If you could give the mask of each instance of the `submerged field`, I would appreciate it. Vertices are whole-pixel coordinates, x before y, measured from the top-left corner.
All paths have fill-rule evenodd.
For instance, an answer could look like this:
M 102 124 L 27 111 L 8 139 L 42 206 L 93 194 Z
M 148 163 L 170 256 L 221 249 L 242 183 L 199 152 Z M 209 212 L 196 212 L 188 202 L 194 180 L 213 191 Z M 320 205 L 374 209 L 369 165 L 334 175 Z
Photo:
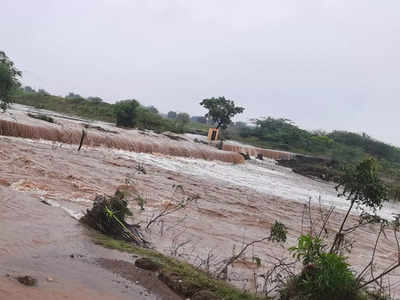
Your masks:
M 25 272 L 36 274 L 47 282 L 36 293 L 45 295 L 60 294 L 53 299 L 62 299 L 62 293 L 74 292 L 80 284 L 88 287 L 82 293 L 88 299 L 100 293 L 105 298 L 142 297 L 140 293 L 145 291 L 139 285 L 124 289 L 124 284 L 113 282 L 113 274 L 91 263 L 98 257 L 108 257 L 131 260 L 127 255 L 107 251 L 92 244 L 85 231 L 77 220 L 87 208 L 91 207 L 96 194 L 113 194 L 118 187 L 131 192 L 130 207 L 135 212 L 131 220 L 144 226 L 167 205 L 187 198 L 194 199 L 184 208 L 155 222 L 145 233 L 155 248 L 161 252 L 187 261 L 204 268 L 217 269 L 223 261 L 241 248 L 243 244 L 267 236 L 274 221 L 278 220 L 288 226 L 289 238 L 284 247 L 265 241 L 251 248 L 244 258 L 229 268 L 229 278 L 236 286 L 253 291 L 260 290 L 260 282 L 253 274 L 261 274 L 269 268 L 272 256 L 279 257 L 289 256 L 285 248 L 295 244 L 300 233 L 308 230 L 308 225 L 303 219 L 304 204 L 310 200 L 316 224 L 319 219 L 319 209 L 326 210 L 331 204 L 337 208 L 328 226 L 329 231 L 336 230 L 348 204 L 342 199 L 337 198 L 333 184 L 320 182 L 295 174 L 289 169 L 277 165 L 274 160 L 237 162 L 218 160 L 218 157 L 235 157 L 236 153 L 219 151 L 213 147 L 193 142 L 195 137 L 187 135 L 178 139 L 146 132 L 124 132 L 106 124 L 101 124 L 102 128 L 120 133 L 94 133 L 106 140 L 108 136 L 115 135 L 134 141 L 138 145 L 160 145 L 145 153 L 133 152 L 121 147 L 87 144 L 78 153 L 76 143 L 0 136 L 0 190 L 3 209 L 0 220 L 0 227 L 5 229 L 0 240 L 0 263 L 4 268 L 1 275 L 8 273 Z M 350 254 L 350 261 L 360 269 L 368 259 L 375 236 L 376 228 L 370 225 L 358 233 L 359 241 Z M 30 126 L 61 130 L 66 127 L 79 132 L 82 122 L 55 118 L 58 125 L 27 118 L 20 110 L 1 118 Z M 397 257 L 396 246 L 389 237 L 382 240 L 377 255 L 378 266 L 384 268 Z M 0 279 L 0 295 L 20 293 L 26 297 L 28 292 L 10 282 Z M 388 203 L 380 213 L 388 219 L 398 211 L 398 205 Z M 63 272 L 70 267 L 72 253 L 84 255 L 80 260 L 73 260 L 76 267 L 75 271 Z M 204 152 L 211 154 L 206 157 L 190 157 L 192 153 Z M 400 293 L 400 286 L 392 284 L 392 292 Z M 157 151 L 157 149 L 178 149 L 178 152 Z M 261 264 L 254 264 L 254 256 L 261 258 Z M 391 277 L 393 283 L 399 280 L 398 273 Z M 46 281 L 47 277 L 55 278 L 56 283 Z M 101 290 L 108 290 L 112 295 L 102 294 Z M 145 201 L 139 204 L 138 196 Z

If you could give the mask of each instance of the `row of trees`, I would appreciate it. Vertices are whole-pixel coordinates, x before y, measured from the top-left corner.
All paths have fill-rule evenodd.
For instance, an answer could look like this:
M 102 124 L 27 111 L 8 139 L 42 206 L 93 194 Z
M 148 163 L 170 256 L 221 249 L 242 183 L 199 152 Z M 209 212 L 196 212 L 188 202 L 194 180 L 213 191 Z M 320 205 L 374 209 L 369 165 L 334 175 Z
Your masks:
M 73 100 L 87 100 L 95 103 L 99 103 L 103 102 L 103 99 L 99 97 L 95 96 L 91 96 L 86 98 L 82 97 L 80 94 L 76 94 L 72 92 L 70 92 L 63 98 Z M 37 91 L 31 87 L 29 86 L 25 86 L 20 88 L 20 91 L 26 94 L 37 94 L 50 96 L 50 93 L 43 89 L 38 89 Z
M 204 99 L 200 104 L 208 110 L 208 113 L 203 117 L 195 117 L 201 120 L 207 122 L 208 120 L 218 128 L 226 129 L 232 122 L 232 117 L 244 111 L 244 108 L 236 106 L 232 100 L 225 99 L 223 96 L 218 98 L 214 98 Z M 147 107 L 147 108 L 140 106 L 139 102 L 135 100 L 125 100 L 117 102 L 114 106 L 117 126 L 133 127 L 137 126 L 143 116 L 149 113 L 154 115 L 152 119 L 154 119 L 156 114 L 159 115 L 158 111 L 153 107 Z M 173 111 L 169 111 L 167 116 L 175 125 L 177 127 L 183 130 L 186 125 L 191 121 L 190 115 L 186 113 L 177 113 Z
M 357 161 L 365 154 L 369 154 L 379 159 L 383 159 L 394 162 L 400 163 L 400 150 L 395 147 L 376 140 L 365 134 L 360 134 L 344 131 L 334 131 L 329 133 L 322 131 L 309 131 L 302 129 L 297 126 L 290 120 L 282 118 L 268 118 L 253 119 L 251 127 L 241 122 L 235 124 L 227 129 L 227 134 L 232 138 L 253 140 L 261 146 L 269 147 L 298 152 L 319 154 L 324 155 L 338 155 L 337 159 L 349 161 L 352 160 Z
M 177 114 L 174 119 L 166 119 L 161 116 L 156 108 L 152 106 L 148 107 L 142 106 L 137 100 L 131 99 L 133 100 L 124 100 L 116 102 L 113 106 L 117 126 L 130 128 L 137 127 L 145 129 L 152 129 L 158 131 L 166 130 L 176 132 L 184 132 L 185 128 L 190 121 L 190 117 L 188 114 L 184 113 Z

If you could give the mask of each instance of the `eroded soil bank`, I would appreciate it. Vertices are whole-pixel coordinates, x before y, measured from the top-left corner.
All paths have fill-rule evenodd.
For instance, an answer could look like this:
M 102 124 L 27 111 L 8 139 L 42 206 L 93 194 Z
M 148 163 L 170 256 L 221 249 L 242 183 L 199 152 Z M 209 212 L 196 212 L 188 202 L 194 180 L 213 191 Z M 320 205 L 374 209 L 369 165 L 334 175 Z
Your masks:
M 284 247 L 268 242 L 260 243 L 249 249 L 246 257 L 229 269 L 229 279 L 235 284 L 245 289 L 254 290 L 259 282 L 253 281 L 254 273 L 260 274 L 269 268 L 270 255 L 280 257 L 288 255 L 286 248 L 295 244 L 300 233 L 309 229 L 303 217 L 304 203 L 311 197 L 315 227 L 319 227 L 318 195 L 324 209 L 332 203 L 338 207 L 328 226 L 329 232 L 337 229 L 347 204 L 343 200 L 336 198 L 332 185 L 312 180 L 293 173 L 288 169 L 275 165 L 273 161 L 251 162 L 242 165 L 128 152 L 99 148 L 85 148 L 78 153 L 74 147 L 61 144 L 0 137 L 0 169 L 1 201 L 3 209 L 0 213 L 0 226 L 3 232 L 0 238 L 0 261 L 1 267 L 0 294 L 20 293 L 25 297 L 57 297 L 83 290 L 79 299 L 89 299 L 93 295 L 112 298 L 148 299 L 155 296 L 144 296 L 145 289 L 135 285 L 125 288 L 125 281 L 116 282 L 113 274 L 94 263 L 96 258 L 121 259 L 121 254 L 100 248 L 92 244 L 84 229 L 72 216 L 77 218 L 91 205 L 96 194 L 113 194 L 118 187 L 131 192 L 130 206 L 134 212 L 132 222 L 138 222 L 144 225 L 170 203 L 189 198 L 195 199 L 185 208 L 154 223 L 146 233 L 156 249 L 169 255 L 175 256 L 211 270 L 220 266 L 222 261 L 240 249 L 244 243 L 267 236 L 274 221 L 279 220 L 288 226 L 289 238 Z M 357 233 L 358 242 L 354 245 L 351 255 L 351 262 L 359 269 L 367 263 L 375 238 L 376 228 L 370 225 Z M 397 258 L 397 249 L 393 239 L 382 239 L 377 254 L 378 269 L 383 269 Z M 39 287 L 32 290 L 20 286 L 4 275 L 8 274 L 14 275 L 23 272 L 39 277 Z M 397 206 L 389 205 L 382 212 L 386 217 L 397 212 Z M 256 265 L 252 260 L 254 256 L 261 257 L 261 266 Z M 137 195 L 144 199 L 144 211 L 138 204 Z M 391 292 L 398 293 L 399 287 L 393 283 Z M 392 282 L 397 282 L 399 273 L 395 273 L 391 278 Z M 69 257 L 74 253 L 83 255 L 77 259 Z M 46 281 L 49 276 L 55 281 Z
M 127 265 L 134 262 L 135 257 L 94 245 L 90 238 L 91 232 L 80 224 L 64 211 L 41 203 L 38 198 L 29 194 L 15 191 L 9 187 L 1 186 L 0 191 L 1 210 L 0 215 L 0 299 L 27 299 L 31 300 L 62 299 L 166 299 L 174 300 L 180 299 L 152 274 L 135 268 L 130 270 L 134 277 L 128 278 L 121 276 L 124 268 L 117 266 L 113 269 L 108 270 L 99 263 L 98 259 L 109 260 L 119 259 L 125 261 Z M 37 286 L 31 287 L 22 285 L 16 281 L 15 277 L 29 275 L 37 280 Z

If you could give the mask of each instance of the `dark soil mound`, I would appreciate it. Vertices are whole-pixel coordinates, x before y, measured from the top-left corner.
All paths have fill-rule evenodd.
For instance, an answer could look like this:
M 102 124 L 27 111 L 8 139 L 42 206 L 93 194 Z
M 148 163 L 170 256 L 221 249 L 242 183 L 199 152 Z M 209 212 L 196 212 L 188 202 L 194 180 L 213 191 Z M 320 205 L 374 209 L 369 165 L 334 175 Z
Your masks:
M 337 182 L 338 178 L 342 172 L 339 164 L 337 161 L 329 159 L 309 156 L 297 155 L 294 159 L 288 160 L 278 160 L 278 164 L 292 169 L 294 172 L 307 177 L 316 178 L 326 181 L 332 181 Z
M 142 269 L 152 271 L 157 271 L 161 269 L 161 265 L 158 263 L 148 258 L 140 258 L 135 261 L 135 266 Z
M 34 278 L 28 275 L 24 276 L 21 276 L 16 278 L 18 281 L 19 282 L 24 285 L 29 286 L 33 286 L 37 285 L 37 279 Z

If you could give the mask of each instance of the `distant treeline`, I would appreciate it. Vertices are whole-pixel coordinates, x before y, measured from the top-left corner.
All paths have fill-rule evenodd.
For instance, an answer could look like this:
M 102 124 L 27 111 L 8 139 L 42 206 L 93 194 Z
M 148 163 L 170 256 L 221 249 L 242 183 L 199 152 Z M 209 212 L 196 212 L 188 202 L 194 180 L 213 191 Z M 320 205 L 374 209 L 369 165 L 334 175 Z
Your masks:
M 141 129 L 150 129 L 158 132 L 165 131 L 170 131 L 178 133 L 189 132 L 204 134 L 207 132 L 207 119 L 201 116 L 194 116 L 190 117 L 188 113 L 178 113 L 171 110 L 167 115 L 163 115 L 153 106 L 144 106 L 135 100 L 127 100 L 119 101 L 113 104 L 103 101 L 103 99 L 97 96 L 85 98 L 77 94 L 71 92 L 64 97 L 52 95 L 43 89 L 35 90 L 29 86 L 18 89 L 13 96 L 13 101 L 16 103 L 36 107 L 34 108 L 45 109 L 57 112 L 81 117 L 96 120 L 115 123 L 127 127 L 135 127 Z M 118 122 L 117 118 L 128 114 L 134 117 L 132 122 Z M 121 113 L 121 110 L 127 109 L 127 111 Z M 131 106 L 129 108 L 128 102 Z
M 372 138 L 365 133 L 361 134 L 344 131 L 334 131 L 329 133 L 322 131 L 307 131 L 298 127 L 289 120 L 285 119 L 276 119 L 268 117 L 263 119 L 256 119 L 252 121 L 254 126 L 249 126 L 244 123 L 235 123 L 235 126 L 231 126 L 227 132 L 227 137 L 251 140 L 258 145 L 290 151 L 328 156 L 334 159 L 346 161 L 358 161 L 367 154 L 375 157 L 379 160 L 385 159 L 391 162 L 400 163 L 400 149 Z
M 391 187 L 392 197 L 400 200 L 400 148 L 384 143 L 373 138 L 364 133 L 362 134 L 344 131 L 334 131 L 330 132 L 318 131 L 308 131 L 300 128 L 288 119 L 276 119 L 268 117 L 269 118 L 258 119 L 252 120 L 252 125 L 250 126 L 244 123 L 238 122 L 228 128 L 225 133 L 225 138 L 237 140 L 262 147 L 289 151 L 323 157 L 337 161 L 334 165 L 340 168 L 347 164 L 355 164 L 367 157 L 373 157 L 378 160 L 381 166 L 380 175 Z

